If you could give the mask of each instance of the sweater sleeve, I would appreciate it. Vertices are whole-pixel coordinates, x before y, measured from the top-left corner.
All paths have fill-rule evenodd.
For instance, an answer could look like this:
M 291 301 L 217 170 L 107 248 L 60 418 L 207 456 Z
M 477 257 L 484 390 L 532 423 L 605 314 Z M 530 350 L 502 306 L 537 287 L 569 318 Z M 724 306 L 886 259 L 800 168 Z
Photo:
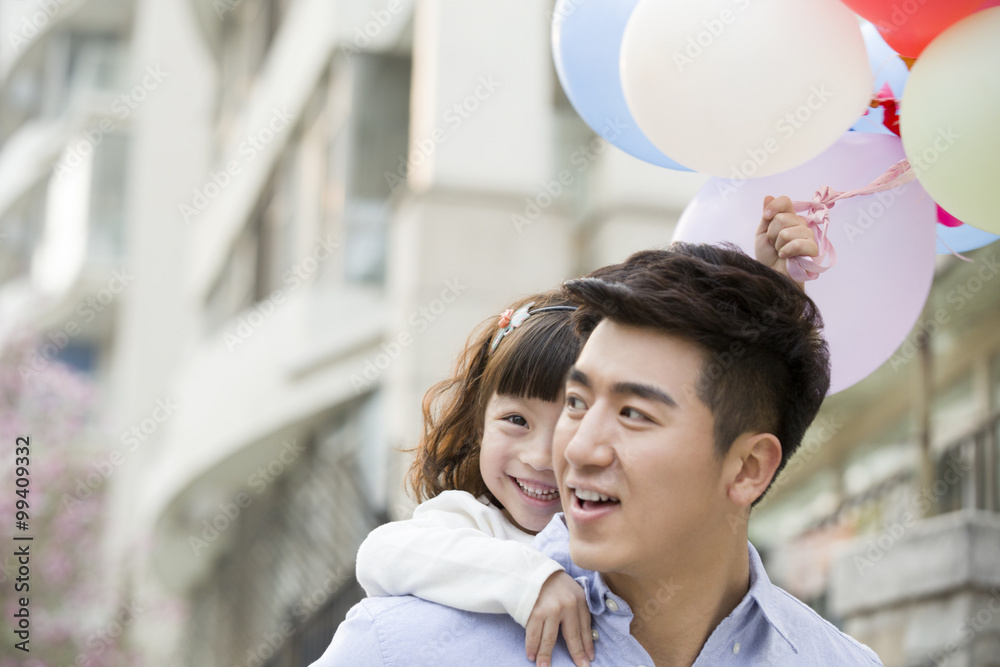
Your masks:
M 509 523 L 497 508 L 485 505 L 466 492 L 448 491 L 418 506 L 411 520 L 393 522 L 376 528 L 361 545 L 357 559 L 357 579 L 370 596 L 411 595 L 462 610 L 484 613 L 507 613 L 523 626 L 527 623 L 542 586 L 551 574 L 564 569 L 558 563 L 537 551 L 528 543 L 530 537 Z

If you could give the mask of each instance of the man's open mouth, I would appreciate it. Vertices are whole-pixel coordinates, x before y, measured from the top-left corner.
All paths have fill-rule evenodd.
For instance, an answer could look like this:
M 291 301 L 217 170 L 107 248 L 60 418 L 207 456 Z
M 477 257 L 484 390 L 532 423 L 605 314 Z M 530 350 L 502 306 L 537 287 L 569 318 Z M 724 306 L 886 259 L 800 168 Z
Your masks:
M 577 488 L 572 490 L 574 495 L 574 502 L 577 506 L 586 511 L 594 510 L 613 505 L 621 504 L 619 500 L 612 496 L 604 494 L 594 490 L 581 489 Z

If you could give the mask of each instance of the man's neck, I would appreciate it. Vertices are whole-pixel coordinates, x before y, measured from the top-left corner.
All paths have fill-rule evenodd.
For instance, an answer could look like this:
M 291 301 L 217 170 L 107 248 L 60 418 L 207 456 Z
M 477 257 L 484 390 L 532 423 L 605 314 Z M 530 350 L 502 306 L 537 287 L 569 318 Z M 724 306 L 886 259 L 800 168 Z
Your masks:
M 603 575 L 608 586 L 628 603 L 634 615 L 630 631 L 659 667 L 689 667 L 694 663 L 712 632 L 738 605 L 749 589 L 749 554 L 744 540 L 741 548 L 733 547 L 717 551 L 712 555 L 690 558 L 683 564 L 661 564 L 658 570 L 640 574 L 607 573 Z

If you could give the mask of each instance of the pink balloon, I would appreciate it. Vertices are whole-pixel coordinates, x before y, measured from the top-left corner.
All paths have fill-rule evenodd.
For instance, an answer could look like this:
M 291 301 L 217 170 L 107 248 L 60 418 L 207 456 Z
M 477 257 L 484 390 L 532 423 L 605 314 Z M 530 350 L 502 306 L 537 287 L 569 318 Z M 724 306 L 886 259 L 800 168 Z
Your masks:
M 915 181 L 893 190 L 839 201 L 830 211 L 829 237 L 837 253 L 837 265 L 806 284 L 806 292 L 818 305 L 825 323 L 824 335 L 830 347 L 832 372 L 831 395 L 865 378 L 888 359 L 910 333 L 925 304 L 934 275 L 935 253 L 936 204 Z M 753 257 L 755 232 L 760 220 L 765 195 L 786 195 L 795 200 L 811 200 L 816 189 L 827 185 L 841 192 L 866 186 L 904 156 L 900 139 L 895 136 L 850 132 L 819 156 L 795 169 L 771 176 L 743 181 L 713 178 L 702 188 L 682 214 L 673 240 L 714 243 L 729 240 Z

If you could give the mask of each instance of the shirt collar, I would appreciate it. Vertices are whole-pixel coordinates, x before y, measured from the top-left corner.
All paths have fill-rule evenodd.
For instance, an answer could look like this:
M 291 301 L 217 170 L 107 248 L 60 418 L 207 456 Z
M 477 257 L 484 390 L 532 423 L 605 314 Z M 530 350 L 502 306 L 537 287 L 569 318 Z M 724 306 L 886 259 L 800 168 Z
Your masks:
M 606 600 L 610 593 L 624 607 L 618 611 L 627 610 L 627 604 L 612 593 L 599 573 L 581 568 L 571 561 L 569 550 L 569 534 L 563 513 L 557 513 L 546 527 L 535 536 L 534 547 L 564 567 L 567 573 L 579 582 L 584 588 L 590 610 L 595 615 L 604 613 L 606 609 Z M 750 586 L 747 594 L 733 613 L 746 613 L 751 600 L 755 602 L 766 620 L 788 643 L 794 651 L 799 653 L 783 621 L 776 597 L 776 590 L 767 575 L 760 557 L 754 546 L 748 541 L 750 580 Z
M 797 654 L 798 649 L 792 640 L 782 618 L 781 611 L 775 598 L 777 592 L 775 586 L 771 583 L 762 563 L 760 556 L 754 546 L 748 540 L 750 579 L 750 587 L 744 601 L 751 597 L 757 604 L 765 618 L 770 624 L 788 643 Z

